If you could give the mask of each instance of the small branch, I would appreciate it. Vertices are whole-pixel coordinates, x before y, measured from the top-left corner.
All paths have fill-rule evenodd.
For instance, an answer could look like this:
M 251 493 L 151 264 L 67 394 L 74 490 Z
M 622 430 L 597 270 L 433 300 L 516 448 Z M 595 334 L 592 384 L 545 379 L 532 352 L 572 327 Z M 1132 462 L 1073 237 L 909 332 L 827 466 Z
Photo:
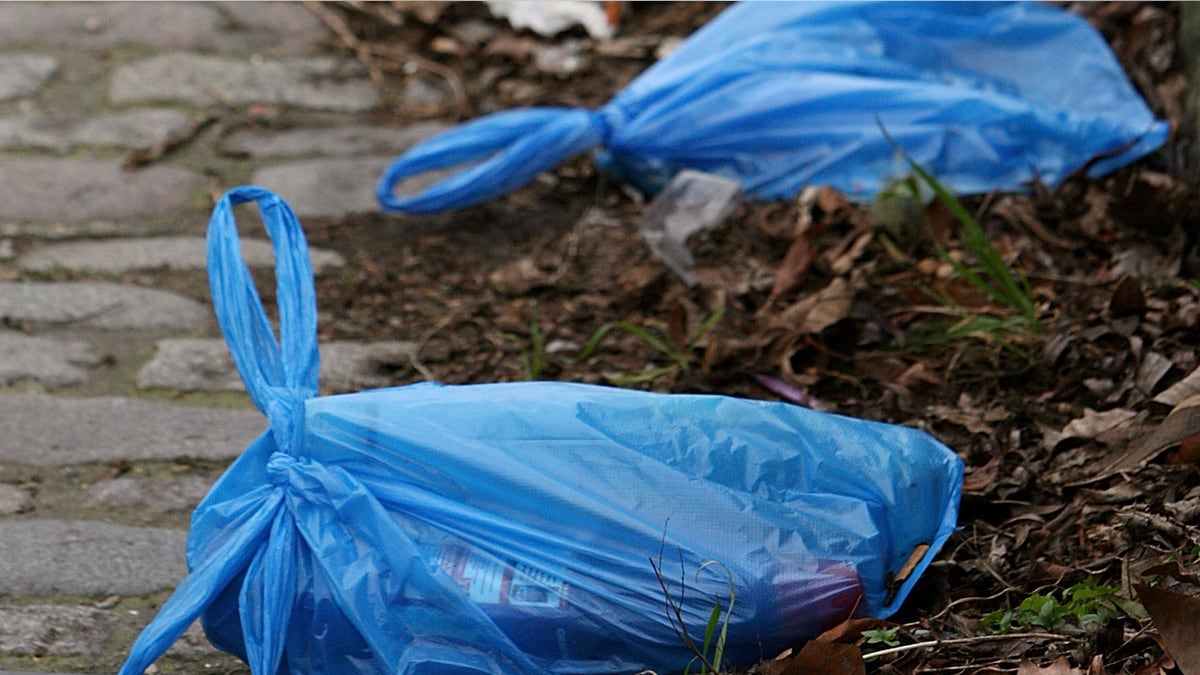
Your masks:
M 304 6 L 314 14 L 329 28 L 333 31 L 347 48 L 351 50 L 366 69 L 372 82 L 378 86 L 383 84 L 383 73 L 372 58 L 369 50 L 356 36 L 344 18 L 327 8 L 324 4 L 314 1 L 305 1 Z
M 1052 639 L 1064 641 L 1073 641 L 1077 639 L 1070 636 L 1051 633 L 1013 633 L 1004 635 L 985 635 L 969 637 L 927 641 L 880 650 L 863 655 L 864 661 L 884 656 L 922 649 L 948 645 L 967 644 L 982 642 L 1015 639 Z
M 371 56 L 389 59 L 403 68 L 405 64 L 411 63 L 415 67 L 427 70 L 444 79 L 454 95 L 456 108 L 455 117 L 467 114 L 469 103 L 464 85 L 461 78 L 455 71 L 439 63 L 402 48 L 368 44 L 361 44 L 363 50 Z

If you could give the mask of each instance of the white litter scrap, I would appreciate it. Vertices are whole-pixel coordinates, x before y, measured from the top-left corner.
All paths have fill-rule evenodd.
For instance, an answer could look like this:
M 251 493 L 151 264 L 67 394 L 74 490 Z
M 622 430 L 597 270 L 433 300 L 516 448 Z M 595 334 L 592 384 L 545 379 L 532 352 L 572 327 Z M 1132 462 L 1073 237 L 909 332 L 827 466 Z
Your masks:
M 552 37 L 577 25 L 582 25 L 591 37 L 598 39 L 610 39 L 613 35 L 613 28 L 609 22 L 603 2 L 579 0 L 488 0 L 486 3 L 493 16 L 507 19 L 514 29 L 528 29 L 543 36 Z

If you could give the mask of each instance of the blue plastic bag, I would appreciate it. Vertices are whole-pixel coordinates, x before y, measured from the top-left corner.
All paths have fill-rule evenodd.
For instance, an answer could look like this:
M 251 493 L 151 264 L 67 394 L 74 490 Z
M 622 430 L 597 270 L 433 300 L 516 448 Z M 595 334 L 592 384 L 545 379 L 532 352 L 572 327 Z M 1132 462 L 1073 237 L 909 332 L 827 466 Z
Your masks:
M 139 675 L 200 616 L 212 643 L 246 660 L 256 675 L 424 673 L 567 674 L 682 671 L 693 657 L 673 628 L 663 584 L 676 602 L 689 634 L 701 642 L 713 606 L 731 609 L 725 658 L 743 666 L 796 644 L 851 616 L 887 616 L 897 609 L 954 527 L 964 471 L 956 454 L 918 430 L 826 414 L 791 405 L 706 395 L 667 395 L 581 384 L 542 382 L 457 386 L 423 384 L 316 398 L 318 365 L 314 293 L 305 240 L 295 216 L 283 201 L 263 188 L 243 187 L 229 192 L 215 208 L 208 236 L 209 272 L 217 318 L 250 394 L 271 425 L 228 470 L 194 512 L 187 550 L 190 572 L 134 645 L 121 675 Z M 276 340 L 239 248 L 233 205 L 256 200 L 275 246 L 281 337 Z
M 696 32 L 675 51 L 634 80 L 601 109 L 530 108 L 496 113 L 468 122 L 413 147 L 387 167 L 376 189 L 383 210 L 428 213 L 476 204 L 511 191 L 575 154 L 599 148 L 595 158 L 601 169 L 654 194 L 677 172 L 686 167 L 739 180 L 748 196 L 763 200 L 793 197 L 806 184 L 829 184 L 855 199 L 869 199 L 905 171 L 879 124 L 916 160 L 955 192 L 1020 191 L 1035 179 L 1052 186 L 1093 158 L 1111 152 L 1088 169 L 1089 176 L 1103 175 L 1157 149 L 1167 139 L 1168 123 L 1154 119 L 1104 40 L 1084 19 L 1054 7 L 1022 2 L 751 2 L 733 6 Z M 401 180 L 420 173 L 478 163 L 410 197 L 393 193 Z

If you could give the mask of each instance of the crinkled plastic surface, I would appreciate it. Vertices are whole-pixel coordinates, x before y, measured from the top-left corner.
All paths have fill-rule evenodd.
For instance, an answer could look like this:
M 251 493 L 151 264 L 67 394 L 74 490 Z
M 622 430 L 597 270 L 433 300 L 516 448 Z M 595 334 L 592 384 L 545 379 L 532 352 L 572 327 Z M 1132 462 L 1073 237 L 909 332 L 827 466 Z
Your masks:
M 705 395 L 669 395 L 559 382 L 448 386 L 422 384 L 317 398 L 316 312 L 310 267 L 301 228 L 285 202 L 260 187 L 235 188 L 217 204 L 209 230 L 209 271 L 217 316 L 248 390 L 271 425 L 223 475 L 194 513 L 186 552 L 191 572 L 135 643 L 121 675 L 140 675 L 199 615 L 213 644 L 246 660 L 257 675 L 424 673 L 569 674 L 683 671 L 692 657 L 670 624 L 654 562 L 677 600 L 684 584 L 682 615 L 690 634 L 701 640 L 713 605 L 736 593 L 725 655 L 731 664 L 750 664 L 855 615 L 887 616 L 896 610 L 955 526 L 964 469 L 956 454 L 918 430 L 821 413 L 787 404 Z M 239 251 L 232 206 L 256 200 L 275 245 L 281 335 L 277 341 Z M 896 586 L 888 583 L 918 553 L 915 571 Z
M 855 199 L 868 199 L 905 171 L 880 128 L 880 123 L 914 159 L 957 193 L 1024 190 L 1035 179 L 1051 186 L 1095 158 L 1087 173 L 1100 176 L 1159 148 L 1167 139 L 1168 123 L 1154 119 L 1102 37 L 1083 19 L 1055 7 L 1023 2 L 749 2 L 733 6 L 690 37 L 678 49 L 643 73 L 601 109 L 531 108 L 499 112 L 473 120 L 414 146 L 387 167 L 376 189 L 383 210 L 426 213 L 468 206 L 505 194 L 577 153 L 596 149 L 596 164 L 618 177 L 654 194 L 680 169 L 690 168 L 739 180 L 748 195 L 758 199 L 791 198 L 806 184 L 829 184 Z M 393 192 L 400 181 L 415 174 L 473 164 L 417 194 L 402 197 Z

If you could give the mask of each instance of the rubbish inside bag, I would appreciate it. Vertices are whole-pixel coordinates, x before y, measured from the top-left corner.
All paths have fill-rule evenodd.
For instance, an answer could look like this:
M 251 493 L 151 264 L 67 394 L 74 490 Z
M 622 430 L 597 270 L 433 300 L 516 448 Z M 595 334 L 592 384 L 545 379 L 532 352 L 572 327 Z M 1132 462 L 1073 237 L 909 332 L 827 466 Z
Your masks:
M 726 663 L 749 665 L 853 616 L 885 617 L 896 611 L 955 526 L 964 468 L 955 453 L 919 430 L 812 411 L 795 405 L 711 395 L 672 395 L 556 381 L 446 386 L 427 383 L 318 398 L 315 293 L 303 232 L 286 202 L 263 188 L 241 186 L 216 205 L 208 234 L 209 273 L 216 315 L 252 399 L 266 415 L 270 427 L 235 461 L 194 512 L 186 550 L 190 573 L 134 644 L 121 675 L 141 675 L 199 616 L 213 644 L 246 660 L 256 675 L 435 673 L 537 674 L 679 672 L 695 657 L 680 639 L 665 604 L 669 593 L 689 634 L 700 642 L 716 602 L 727 609 Z M 277 339 L 240 252 L 233 206 L 256 201 L 274 245 L 280 329 Z
M 791 199 L 806 185 L 830 185 L 856 200 L 867 201 L 906 170 L 880 128 L 881 123 L 914 160 L 957 193 L 1025 190 L 1033 180 L 1052 186 L 1093 160 L 1087 174 L 1100 176 L 1146 155 L 1166 142 L 1168 123 L 1154 119 L 1101 35 L 1080 17 L 1059 8 L 1027 2 L 747 2 L 730 7 L 598 109 L 530 108 L 496 112 L 460 125 L 410 148 L 384 171 L 375 191 L 382 210 L 427 213 L 473 205 L 514 190 L 574 155 L 595 150 L 595 163 L 613 176 L 654 195 L 681 169 L 692 169 L 739 180 L 746 195 L 758 200 Z M 393 189 L 408 176 L 472 165 L 414 195 L 398 196 Z

